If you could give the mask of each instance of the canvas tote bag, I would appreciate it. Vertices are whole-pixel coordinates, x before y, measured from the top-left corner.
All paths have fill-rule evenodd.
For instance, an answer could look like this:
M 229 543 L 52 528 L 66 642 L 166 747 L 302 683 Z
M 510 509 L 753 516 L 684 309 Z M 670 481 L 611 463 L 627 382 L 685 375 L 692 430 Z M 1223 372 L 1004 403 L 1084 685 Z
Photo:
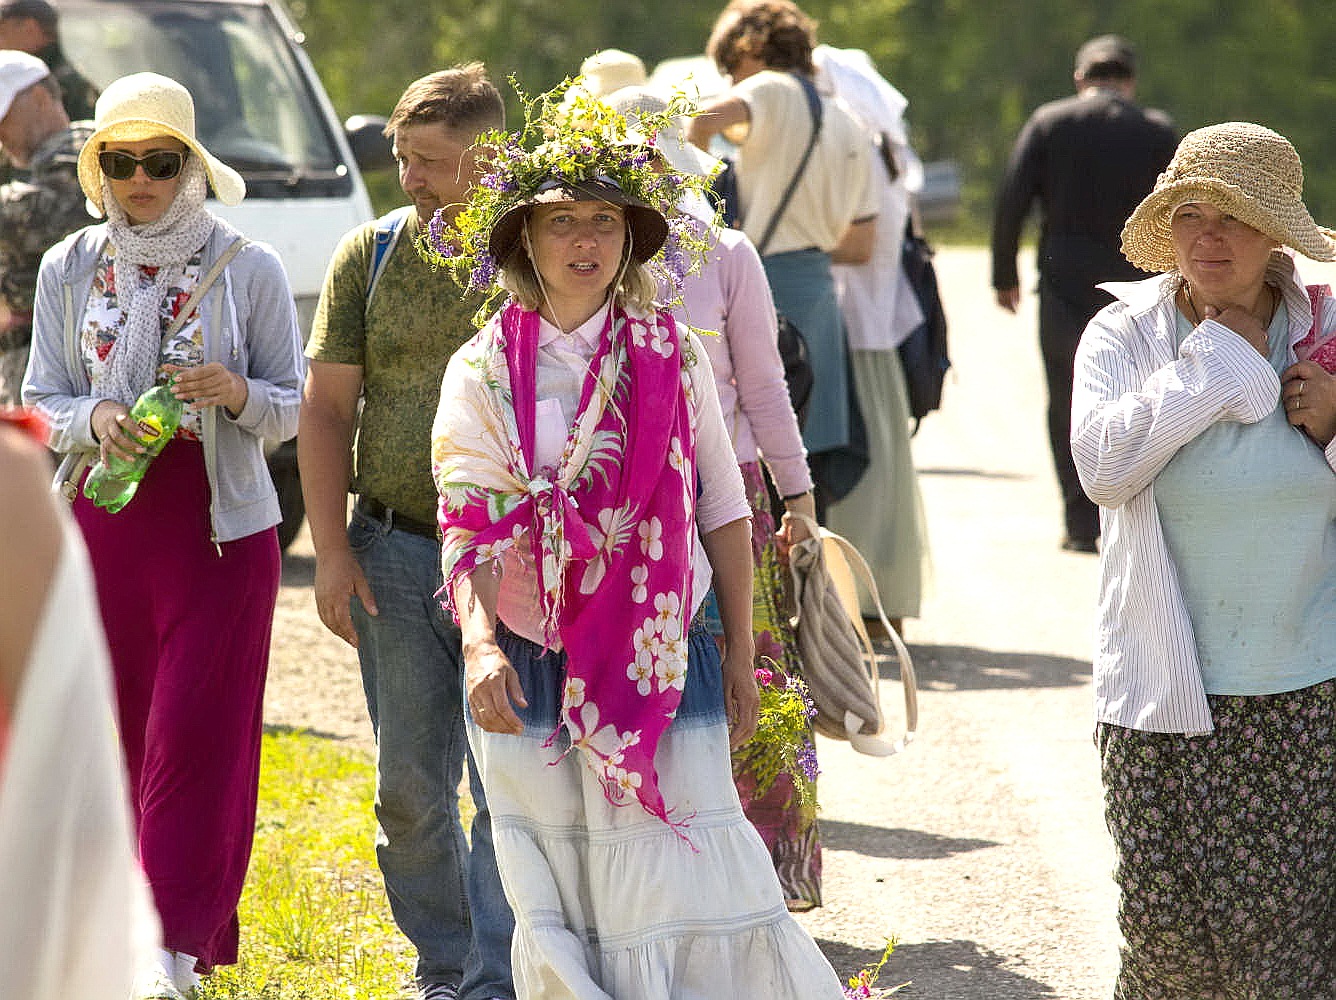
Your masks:
M 904 750 L 914 738 L 918 724 L 916 677 L 910 653 L 885 616 L 870 569 L 853 544 L 803 515 L 793 515 L 809 530 L 810 537 L 790 547 L 789 558 L 797 613 L 794 622 L 804 678 L 816 709 L 814 729 L 828 738 L 847 740 L 856 751 L 873 756 L 889 756 Z M 859 584 L 870 594 L 899 663 L 905 706 L 905 733 L 892 742 L 883 737 L 887 725 L 880 705 L 879 674 L 875 650 L 859 609 Z

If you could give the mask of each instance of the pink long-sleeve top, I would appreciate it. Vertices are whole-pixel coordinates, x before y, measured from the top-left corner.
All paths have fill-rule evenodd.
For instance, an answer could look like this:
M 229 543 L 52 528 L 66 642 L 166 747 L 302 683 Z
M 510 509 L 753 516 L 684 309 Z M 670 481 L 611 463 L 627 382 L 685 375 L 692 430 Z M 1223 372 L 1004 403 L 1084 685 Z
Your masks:
M 813 488 L 801 435 L 790 401 L 777 342 L 775 307 L 762 263 L 752 243 L 742 232 L 731 229 L 719 230 L 709 257 L 700 272 L 686 277 L 681 303 L 673 312 L 678 321 L 704 332 L 700 338 L 713 369 L 724 420 L 738 464 L 755 461 L 762 455 L 781 496 L 800 494 Z
M 697 533 L 693 548 L 693 616 L 710 588 L 712 571 L 700 537 L 729 523 L 751 517 L 738 465 L 721 418 L 708 358 L 695 334 L 683 329 L 682 340 L 695 409 L 696 461 L 699 485 L 696 512 Z M 535 466 L 557 465 L 577 410 L 581 391 L 607 317 L 607 305 L 568 336 L 544 319 L 540 324 L 537 357 L 537 402 L 535 414 Z M 542 620 L 536 596 L 540 590 L 528 545 L 511 547 L 502 554 L 497 614 L 513 632 L 539 644 L 544 643 Z

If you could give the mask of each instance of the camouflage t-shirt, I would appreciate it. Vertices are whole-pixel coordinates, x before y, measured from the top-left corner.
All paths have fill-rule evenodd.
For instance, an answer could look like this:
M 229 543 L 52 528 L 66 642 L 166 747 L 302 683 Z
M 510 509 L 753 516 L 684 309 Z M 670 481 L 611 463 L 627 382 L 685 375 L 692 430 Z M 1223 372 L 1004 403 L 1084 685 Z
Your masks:
M 444 370 L 451 355 L 477 331 L 470 321 L 478 303 L 464 300 L 458 287 L 445 271 L 435 272 L 419 257 L 413 245 L 421 226 L 412 213 L 385 265 L 368 312 L 365 300 L 374 239 L 375 222 L 347 234 L 336 251 L 324 283 L 306 351 L 308 358 L 324 362 L 359 365 L 363 370 L 363 406 L 355 445 L 353 491 L 375 499 L 415 520 L 436 522 L 437 496 L 430 469 L 431 430 L 437 408 Z
M 84 196 L 77 178 L 77 154 L 92 130 L 85 126 L 73 126 L 54 135 L 35 151 L 28 168 L 0 187 L 0 390 L 0 403 L 18 403 L 19 387 L 26 366 L 31 336 L 31 316 L 41 258 L 45 251 L 68 234 L 95 221 L 87 213 Z

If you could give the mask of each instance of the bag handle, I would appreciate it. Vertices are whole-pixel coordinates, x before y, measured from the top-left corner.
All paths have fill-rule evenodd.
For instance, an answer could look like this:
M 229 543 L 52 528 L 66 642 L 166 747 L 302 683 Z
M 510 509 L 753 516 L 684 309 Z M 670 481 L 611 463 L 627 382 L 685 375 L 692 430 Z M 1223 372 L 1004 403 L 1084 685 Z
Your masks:
M 879 592 L 869 566 L 855 546 L 842 536 L 820 525 L 808 515 L 790 512 L 790 517 L 807 528 L 810 538 L 795 544 L 799 546 L 816 545 L 835 547 L 843 556 L 854 574 L 855 582 L 861 582 L 875 605 L 879 619 L 894 648 L 900 666 L 906 718 L 905 733 L 894 742 L 860 732 L 866 722 L 852 712 L 846 712 L 844 722 L 848 741 L 855 750 L 870 756 L 887 757 L 903 751 L 915 738 L 918 726 L 917 681 L 911 655 L 898 633 L 890 624 L 880 600 Z M 857 608 L 857 593 L 850 594 L 835 581 L 837 589 L 864 651 L 863 662 L 876 701 L 880 704 L 879 677 L 875 649 Z M 848 607 L 851 597 L 855 607 Z
M 789 183 L 771 217 L 760 241 L 757 245 L 758 256 L 763 256 L 805 170 L 820 134 L 823 121 L 823 111 L 815 86 L 810 80 L 794 72 L 793 77 L 802 85 L 813 121 L 813 128 L 805 150 Z

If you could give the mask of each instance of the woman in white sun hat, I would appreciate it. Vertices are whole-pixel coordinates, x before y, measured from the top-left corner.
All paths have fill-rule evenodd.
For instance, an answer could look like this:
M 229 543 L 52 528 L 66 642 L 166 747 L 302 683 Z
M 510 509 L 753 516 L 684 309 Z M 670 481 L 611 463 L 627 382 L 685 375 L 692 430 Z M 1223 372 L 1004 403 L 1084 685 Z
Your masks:
M 1316 225 L 1302 202 L 1303 165 L 1287 139 L 1259 125 L 1231 122 L 1185 135 L 1169 167 L 1124 226 L 1123 252 L 1134 265 L 1161 275 L 1138 282 L 1104 285 L 1117 299 L 1092 319 L 1077 350 L 1072 450 L 1084 488 L 1101 507 L 1104 541 L 1094 684 L 1107 820 L 1118 853 L 1119 919 L 1125 942 L 1116 998 L 1336 996 L 1336 678 L 1336 379 L 1309 357 L 1303 344 L 1336 328 L 1336 305 L 1327 289 L 1303 286 L 1296 272 L 1295 252 L 1323 262 L 1336 259 L 1336 235 Z
M 136 996 L 174 998 L 194 991 L 200 974 L 237 959 L 237 907 L 249 859 L 256 803 L 262 698 L 280 566 L 276 531 L 280 506 L 264 460 L 264 441 L 289 439 L 296 431 L 302 373 L 301 346 L 289 284 L 274 250 L 245 240 L 204 206 L 209 186 L 226 205 L 242 200 L 244 181 L 197 142 L 192 97 L 178 82 L 145 72 L 113 82 L 96 103 L 95 130 L 81 151 L 77 172 L 91 209 L 108 220 L 77 232 L 50 250 L 42 261 L 36 298 L 32 357 L 24 384 L 24 400 L 44 411 L 53 426 L 53 446 L 62 451 L 128 456 L 140 449 L 128 408 L 149 388 L 175 377 L 173 392 L 186 406 L 181 428 L 153 461 L 130 503 L 114 514 L 77 495 L 72 508 L 89 548 L 112 658 L 139 853 L 164 927 L 162 963 Z

